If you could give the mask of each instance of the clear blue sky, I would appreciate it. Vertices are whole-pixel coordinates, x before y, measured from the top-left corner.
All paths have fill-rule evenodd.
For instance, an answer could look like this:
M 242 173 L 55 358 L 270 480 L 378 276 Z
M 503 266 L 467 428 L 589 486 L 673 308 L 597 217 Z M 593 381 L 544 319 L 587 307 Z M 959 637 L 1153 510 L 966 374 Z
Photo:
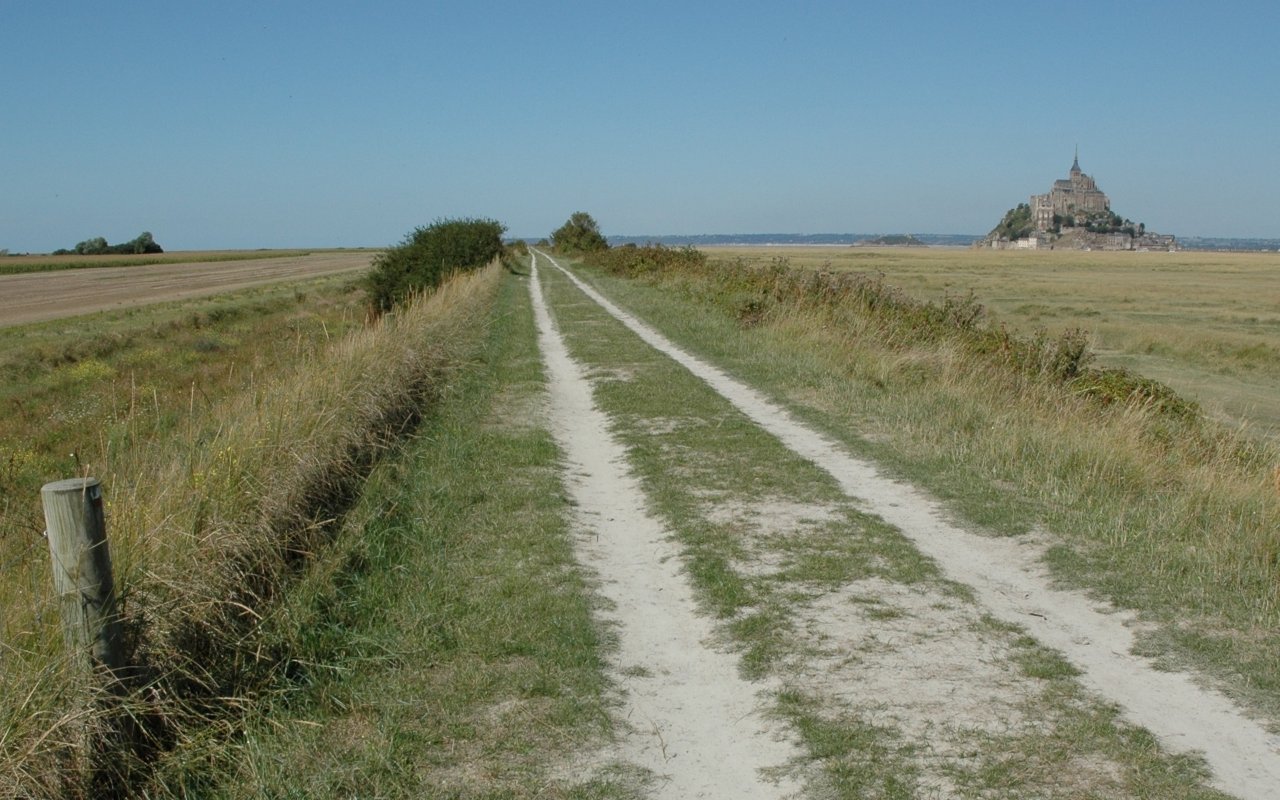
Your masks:
M 384 245 L 438 217 L 485 216 L 503 220 L 512 235 L 544 236 L 577 209 L 591 212 L 607 234 L 882 232 L 986 233 L 1007 209 L 1065 175 L 1078 143 L 1082 168 L 1096 178 L 1117 211 L 1158 231 L 1185 235 L 1280 236 L 1280 3 L 1268 2 L 682 2 L 372 2 L 0 0 L 0 249 L 41 252 L 100 235 L 115 243 L 149 229 L 166 248 Z

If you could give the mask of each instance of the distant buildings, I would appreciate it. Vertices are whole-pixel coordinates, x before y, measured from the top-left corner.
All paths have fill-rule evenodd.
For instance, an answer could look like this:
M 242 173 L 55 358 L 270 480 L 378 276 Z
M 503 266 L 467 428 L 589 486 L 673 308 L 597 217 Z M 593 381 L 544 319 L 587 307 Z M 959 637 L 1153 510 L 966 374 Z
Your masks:
M 1111 210 L 1109 197 L 1097 187 L 1095 180 L 1080 169 L 1077 152 L 1067 178 L 1056 180 L 1048 193 L 1032 195 L 1028 204 L 1019 205 L 1007 212 L 1004 218 L 977 246 L 999 249 L 1170 250 L 1178 249 L 1175 236 L 1146 232 L 1145 226 L 1120 217 Z
M 1099 190 L 1094 179 L 1083 173 L 1079 166 L 1077 153 L 1067 179 L 1056 180 L 1049 193 L 1031 196 L 1032 217 L 1038 231 L 1047 231 L 1055 226 L 1055 215 L 1061 220 L 1068 217 L 1079 218 L 1105 214 L 1110 211 L 1110 202 L 1106 194 Z

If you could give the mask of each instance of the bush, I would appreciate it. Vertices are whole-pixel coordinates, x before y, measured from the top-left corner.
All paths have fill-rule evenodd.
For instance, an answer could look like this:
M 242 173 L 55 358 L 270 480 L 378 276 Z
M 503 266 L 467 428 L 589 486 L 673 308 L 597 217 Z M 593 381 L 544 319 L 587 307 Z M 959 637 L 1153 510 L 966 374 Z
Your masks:
M 629 277 L 636 277 L 664 272 L 697 271 L 706 265 L 706 255 L 692 247 L 670 248 L 659 245 L 639 247 L 634 244 L 627 244 L 619 247 L 593 252 L 585 260 L 588 264 L 599 267 L 614 274 Z
M 558 251 L 569 254 L 589 253 L 607 250 L 609 245 L 600 231 L 597 223 L 588 213 L 579 211 L 572 214 L 567 222 L 551 234 L 551 243 Z
M 1193 420 L 1199 417 L 1200 410 L 1199 405 L 1178 395 L 1173 389 L 1160 382 L 1140 376 L 1121 368 L 1097 368 L 1082 372 L 1071 380 L 1071 385 L 1078 393 L 1092 398 L 1104 405 L 1117 404 L 1141 405 L 1161 414 L 1181 420 Z
M 505 227 L 494 219 L 439 219 L 429 226 L 416 228 L 399 244 L 374 258 L 372 269 L 364 283 L 375 309 L 380 312 L 389 311 L 415 292 L 436 287 L 453 274 L 482 268 L 505 252 L 502 237 Z

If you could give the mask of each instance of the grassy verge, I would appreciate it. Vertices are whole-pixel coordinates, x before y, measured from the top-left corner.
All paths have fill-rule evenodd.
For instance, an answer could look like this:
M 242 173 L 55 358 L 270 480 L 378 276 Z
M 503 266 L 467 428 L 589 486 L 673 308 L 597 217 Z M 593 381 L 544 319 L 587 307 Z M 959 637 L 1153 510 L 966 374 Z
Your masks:
M 248 717 L 242 736 L 205 754 L 189 749 L 168 778 L 168 791 L 182 795 L 197 788 L 210 797 L 629 797 L 615 780 L 585 778 L 572 768 L 578 757 L 599 747 L 611 735 L 600 653 L 604 644 L 592 620 L 585 578 L 574 563 L 556 449 L 541 420 L 543 381 L 524 281 L 505 279 L 488 340 L 475 365 L 420 427 L 412 444 L 377 471 L 334 545 L 268 625 L 296 648 L 293 687 Z M 211 776 L 191 768 L 214 763 Z
M 1115 403 L 1081 390 L 1073 381 L 1010 368 L 1004 356 L 993 358 L 947 336 L 914 336 L 895 321 L 856 302 L 842 304 L 801 292 L 782 298 L 740 283 L 743 273 L 715 263 L 705 270 L 658 272 L 648 281 L 627 281 L 594 272 L 592 279 L 671 337 L 771 393 L 805 419 L 862 454 L 931 489 L 967 519 L 996 533 L 1015 534 L 1042 526 L 1065 542 L 1051 553 L 1052 568 L 1062 580 L 1100 593 L 1120 606 L 1137 609 L 1155 626 L 1142 645 L 1169 665 L 1193 665 L 1212 675 L 1217 683 L 1275 721 L 1280 721 L 1280 518 L 1273 451 L 1189 414 L 1171 414 L 1139 395 Z M 822 288 L 818 276 L 802 278 Z
M 1205 770 L 1195 759 L 1168 756 L 1147 733 L 1124 723 L 1112 708 L 1081 691 L 1071 667 L 1016 628 L 992 621 L 975 606 L 966 588 L 950 583 L 894 529 L 858 510 L 826 475 L 756 427 L 700 381 L 632 336 L 555 272 L 546 270 L 547 295 L 571 350 L 596 377 L 596 401 L 610 416 L 650 499 L 684 546 L 685 565 L 706 613 L 718 618 L 725 642 L 738 651 L 745 676 L 779 681 L 776 712 L 790 723 L 807 753 L 795 767 L 819 797 L 999 796 L 1221 798 L 1203 785 Z M 694 351 L 738 334 L 733 318 L 639 284 L 597 278 L 613 298 L 650 316 Z M 778 352 L 756 337 L 754 356 L 776 360 Z
M 146 466 L 149 450 L 193 420 L 212 414 L 227 397 L 266 381 L 365 323 L 364 298 L 349 278 L 329 278 L 248 290 L 210 298 L 0 329 L 0 511 L 0 562 L 7 578 L 0 590 L 0 634 L 15 651 L 40 650 L 56 620 L 39 497 L 40 486 L 47 481 L 87 473 L 103 478 L 108 501 L 113 500 L 117 480 Z
M 1176 252 L 1170 253 L 963 250 L 922 248 L 826 248 L 787 248 L 789 265 L 819 272 L 882 272 L 886 281 L 922 299 L 940 302 L 946 297 L 973 293 L 1000 323 L 1029 336 L 1042 327 L 1053 336 L 1075 328 L 1088 331 L 1100 363 L 1128 368 L 1166 383 L 1202 405 L 1216 417 L 1247 428 L 1249 435 L 1280 438 L 1280 319 L 1272 290 L 1280 256 L 1275 253 Z M 718 260 L 766 266 L 779 255 L 778 248 L 711 248 L 706 251 Z
M 143 437 L 172 429 L 179 419 L 208 411 L 211 403 L 269 376 L 365 323 L 364 296 L 350 277 L 328 277 L 122 311 L 109 312 L 0 329 L 0 451 L 0 494 L 9 499 L 31 495 L 47 477 L 86 468 L 100 471 L 112 443 L 126 436 Z M 29 526 L 34 517 L 20 517 L 0 524 L 0 530 L 11 531 Z
M 171 263 L 207 263 L 229 261 L 240 261 L 303 256 L 318 252 L 343 252 L 342 250 L 328 251 L 300 250 L 263 250 L 259 251 L 183 251 L 152 255 L 56 256 L 11 256 L 0 259 L 0 275 L 93 268 L 147 266 Z
M 292 664 L 287 652 L 272 651 L 260 636 L 260 623 L 301 568 L 329 540 L 369 470 L 449 385 L 450 376 L 471 357 L 499 275 L 495 266 L 481 275 L 461 278 L 405 310 L 322 347 L 289 346 L 291 337 L 269 329 L 248 345 L 275 357 L 271 374 L 237 371 L 240 389 L 194 413 L 196 383 L 191 386 L 188 411 L 156 426 L 165 436 L 124 436 L 101 447 L 110 482 L 107 514 L 119 590 L 122 594 L 132 675 L 127 698 L 110 706 L 87 701 L 63 657 L 47 591 L 32 586 L 35 613 L 24 621 L 15 644 L 5 652 L 2 772 L 15 794 L 109 793 L 144 781 L 157 754 L 182 750 L 204 736 L 228 734 L 236 709 L 248 706 Z M 151 392 L 158 417 L 165 409 Z

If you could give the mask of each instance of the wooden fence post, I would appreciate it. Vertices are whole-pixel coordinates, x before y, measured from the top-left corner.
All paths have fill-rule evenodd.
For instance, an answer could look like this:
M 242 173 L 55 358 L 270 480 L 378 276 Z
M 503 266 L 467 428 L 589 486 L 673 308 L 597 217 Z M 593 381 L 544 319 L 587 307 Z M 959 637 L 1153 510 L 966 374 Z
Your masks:
M 52 560 L 54 585 L 59 598 L 66 641 L 75 658 L 82 659 L 87 653 L 90 666 L 104 665 L 114 674 L 124 666 L 120 620 L 117 614 L 112 567 L 107 543 L 100 481 L 94 478 L 75 478 L 48 483 L 42 487 L 41 493 Z

